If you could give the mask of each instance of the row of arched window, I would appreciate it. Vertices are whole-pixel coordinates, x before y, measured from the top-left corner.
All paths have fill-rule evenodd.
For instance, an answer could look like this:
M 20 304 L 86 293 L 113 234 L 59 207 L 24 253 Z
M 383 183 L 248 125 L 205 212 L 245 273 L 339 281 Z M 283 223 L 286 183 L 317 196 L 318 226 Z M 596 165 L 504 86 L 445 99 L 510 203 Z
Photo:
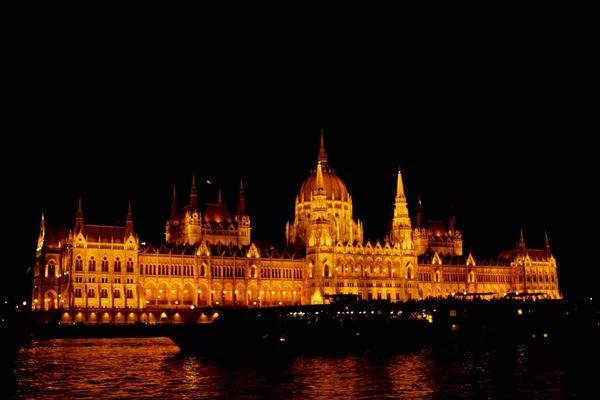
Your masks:
M 112 272 L 118 273 L 122 272 L 122 260 L 118 257 L 112 262 Z M 107 257 L 103 257 L 100 261 L 100 272 L 111 272 L 109 269 L 110 265 L 109 261 Z M 97 268 L 96 258 L 92 255 L 88 260 L 88 264 L 87 272 L 96 272 Z M 75 260 L 75 271 L 82 272 L 83 268 L 84 262 L 81 256 L 77 256 Z M 129 258 L 125 264 L 125 269 L 127 273 L 134 273 L 134 262 L 132 258 Z
M 99 290 L 100 298 L 105 299 L 109 298 L 109 289 L 103 288 Z M 87 288 L 87 298 L 96 298 L 96 290 L 93 288 Z M 75 298 L 82 298 L 84 292 L 82 288 L 75 288 L 74 293 Z M 121 297 L 121 289 L 113 289 L 113 298 L 117 299 Z M 133 291 L 132 289 L 126 289 L 126 298 L 130 299 L 134 298 Z

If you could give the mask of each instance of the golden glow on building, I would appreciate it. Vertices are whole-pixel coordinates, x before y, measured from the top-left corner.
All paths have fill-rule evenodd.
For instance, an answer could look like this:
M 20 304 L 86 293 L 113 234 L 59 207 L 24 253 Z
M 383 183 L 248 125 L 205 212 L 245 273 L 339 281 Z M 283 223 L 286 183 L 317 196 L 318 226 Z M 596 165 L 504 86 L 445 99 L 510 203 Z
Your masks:
M 318 158 L 295 199 L 290 199 L 290 207 L 294 212 L 294 219 L 282 227 L 285 245 L 259 245 L 251 239 L 251 217 L 246 213 L 243 188 L 241 181 L 237 211 L 233 216 L 221 199 L 202 208 L 197 204 L 196 189 L 193 176 L 189 198 L 182 206 L 174 192 L 170 216 L 166 224 L 165 243 L 151 245 L 140 241 L 134 229 L 134 216 L 129 208 L 124 226 L 100 226 L 84 224 L 84 209 L 80 198 L 73 228 L 61 236 L 53 230 L 43 214 L 36 254 L 31 306 L 35 310 L 76 310 L 87 315 L 86 322 L 92 321 L 92 315 L 102 310 L 101 320 L 130 322 L 134 315 L 138 322 L 158 323 L 164 319 L 171 321 L 177 313 L 168 313 L 164 310 L 203 310 L 217 306 L 262 307 L 301 304 L 322 304 L 328 300 L 323 294 L 354 294 L 364 300 L 406 301 L 411 299 L 442 298 L 453 296 L 491 298 L 531 296 L 556 299 L 561 297 L 558 284 L 557 265 L 546 236 L 544 250 L 527 249 L 523 233 L 516 249 L 500 252 L 500 257 L 494 261 L 477 259 L 472 253 L 463 254 L 463 233 L 457 228 L 454 215 L 449 215 L 448 223 L 425 221 L 423 203 L 419 198 L 416 218 L 410 218 L 400 170 L 390 184 L 396 186 L 396 196 L 392 199 L 394 211 L 388 234 L 376 242 L 364 241 L 363 223 L 353 215 L 353 196 L 328 162 L 322 132 Z

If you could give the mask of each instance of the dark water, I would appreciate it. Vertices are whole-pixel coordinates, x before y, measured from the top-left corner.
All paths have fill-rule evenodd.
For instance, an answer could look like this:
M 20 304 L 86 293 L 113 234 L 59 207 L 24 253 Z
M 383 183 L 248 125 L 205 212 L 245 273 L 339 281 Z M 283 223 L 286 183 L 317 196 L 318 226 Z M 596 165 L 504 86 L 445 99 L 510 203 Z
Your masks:
M 113 339 L 62 339 L 34 341 L 21 350 L 14 368 L 3 381 L 10 386 L 1 393 L 0 398 L 33 399 L 315 399 L 540 399 L 597 398 L 598 391 L 586 391 L 586 382 L 596 379 L 588 373 L 590 369 L 578 363 L 578 357 L 555 354 L 528 354 L 528 348 L 519 346 L 501 351 L 476 351 L 464 349 L 422 349 L 408 353 L 388 355 L 370 353 L 339 355 L 282 357 L 278 356 L 244 357 L 229 354 L 219 358 L 182 355 L 169 338 Z

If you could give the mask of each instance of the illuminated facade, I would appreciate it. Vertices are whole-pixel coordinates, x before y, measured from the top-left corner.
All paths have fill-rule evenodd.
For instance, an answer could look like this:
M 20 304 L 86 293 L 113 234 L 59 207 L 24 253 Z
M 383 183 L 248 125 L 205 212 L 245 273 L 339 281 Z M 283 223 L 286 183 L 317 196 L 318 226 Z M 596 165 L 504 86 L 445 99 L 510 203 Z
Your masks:
M 471 254 L 463 254 L 462 232 L 456 228 L 456 218 L 451 214 L 447 227 L 440 221 L 425 221 L 420 198 L 415 223 L 410 219 L 400 170 L 397 175 L 393 217 L 388 234 L 381 241 L 365 242 L 362 222 L 353 216 L 352 196 L 328 162 L 321 131 L 321 142 L 316 166 L 303 183 L 295 201 L 294 221 L 285 225 L 285 245 L 279 248 L 272 245 L 260 246 L 251 241 L 251 221 L 246 212 L 242 182 L 236 212 L 233 219 L 220 194 L 216 204 L 206 204 L 201 211 L 198 206 L 194 177 L 186 206 L 179 207 L 175 190 L 165 232 L 165 242 L 157 246 L 141 244 L 135 232 L 130 204 L 125 226 L 101 226 L 84 224 L 82 203 L 80 199 L 73 228 L 63 233 L 54 230 L 50 241 L 43 215 L 33 273 L 32 306 L 34 310 L 71 310 L 73 321 L 137 322 L 152 310 L 197 309 L 221 306 L 261 307 L 297 304 L 320 304 L 328 301 L 327 294 L 354 294 L 365 300 L 388 300 L 392 302 L 432 297 L 475 296 L 489 298 L 523 294 L 556 299 L 560 297 L 556 260 L 552 255 L 547 236 L 544 250 L 527 249 L 522 232 L 518 248 L 502 252 L 496 261 L 478 260 Z M 88 314 L 86 310 L 104 310 L 108 312 Z

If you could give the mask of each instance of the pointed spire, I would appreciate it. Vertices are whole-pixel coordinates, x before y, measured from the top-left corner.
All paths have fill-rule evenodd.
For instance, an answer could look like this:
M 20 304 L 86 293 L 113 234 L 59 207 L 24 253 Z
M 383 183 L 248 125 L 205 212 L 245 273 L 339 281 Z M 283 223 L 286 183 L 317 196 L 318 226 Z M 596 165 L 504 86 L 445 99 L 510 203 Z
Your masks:
M 192 177 L 192 181 L 190 193 L 190 213 L 196 212 L 197 208 L 197 190 L 195 184 L 195 175 L 193 172 Z
M 315 188 L 315 194 L 322 195 L 326 194 L 325 193 L 325 189 L 321 161 L 319 161 L 317 166 L 317 170 Z
M 524 258 L 526 251 L 526 246 L 524 238 L 523 230 L 521 227 L 520 233 L 520 237 L 519 248 Z
M 450 206 L 450 217 L 449 230 L 453 233 L 455 232 L 456 226 L 456 218 L 454 210 L 454 205 L 452 200 L 451 199 Z
M 398 168 L 397 185 L 396 201 L 404 201 L 405 199 L 405 195 L 403 185 L 401 172 L 400 168 Z
M 76 218 L 82 218 L 82 200 L 81 195 L 78 200 L 78 208 L 76 216 Z
M 420 198 L 420 194 L 418 194 L 417 216 L 417 227 L 419 228 L 423 228 L 424 226 L 424 213 L 421 199 Z
M 37 251 L 40 251 L 42 248 L 44 243 L 45 233 L 45 218 L 43 213 L 42 213 L 40 226 L 40 230 L 38 238 Z
M 398 171 L 397 182 L 397 191 L 394 206 L 394 215 L 392 221 L 392 231 L 390 237 L 394 243 L 403 243 L 411 240 L 411 233 L 412 231 L 410 217 L 409 217 L 407 204 L 403 186 L 401 172 L 399 167 Z
M 174 221 L 178 219 L 178 206 L 176 194 L 176 185 L 174 185 L 173 189 L 173 193 L 171 207 L 171 218 L 170 216 L 171 221 Z
M 83 220 L 82 203 L 82 199 L 80 195 L 78 202 L 78 209 L 76 214 L 76 218 L 74 230 L 75 234 L 77 234 L 81 232 L 83 232 Z
M 134 234 L 133 227 L 133 219 L 131 201 L 129 201 L 128 206 L 128 212 L 126 220 L 125 234 L 125 238 L 123 239 L 127 240 L 130 236 Z
M 244 179 L 240 178 L 240 187 L 238 203 L 238 207 L 237 214 L 238 216 L 242 216 L 246 214 L 245 205 L 245 197 L 243 187 L 243 180 Z
M 523 229 L 521 227 L 520 234 L 520 244 L 523 245 L 525 244 Z
M 222 204 L 222 199 L 221 188 L 219 188 L 218 193 L 218 199 L 217 204 Z
M 545 240 L 546 256 L 549 258 L 551 255 L 550 245 L 548 237 L 547 230 L 545 233 Z
M 326 164 L 327 162 L 327 155 L 325 150 L 324 141 L 324 136 L 323 127 L 321 127 L 320 149 L 319 151 L 318 160 L 321 163 Z

